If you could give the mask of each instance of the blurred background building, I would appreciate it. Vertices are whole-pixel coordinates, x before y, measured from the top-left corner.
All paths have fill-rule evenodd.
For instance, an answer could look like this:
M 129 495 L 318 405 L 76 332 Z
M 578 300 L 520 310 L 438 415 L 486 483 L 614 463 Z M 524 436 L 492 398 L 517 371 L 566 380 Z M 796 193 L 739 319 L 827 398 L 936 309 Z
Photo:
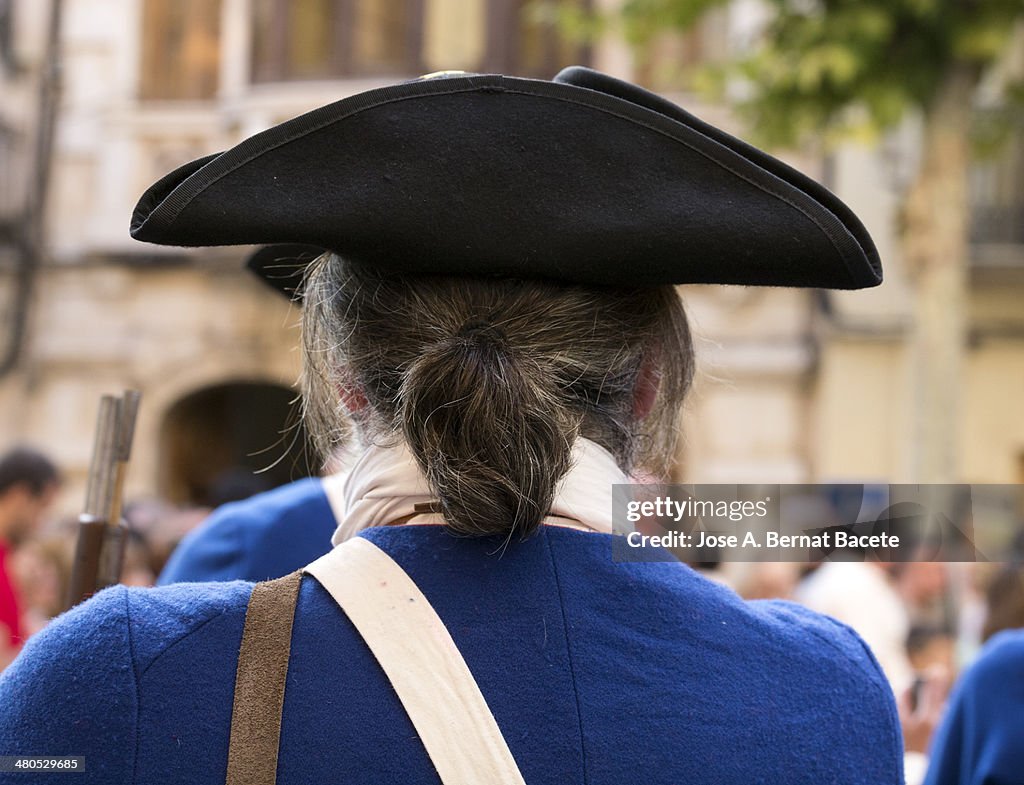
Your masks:
M 31 441 L 53 454 L 70 479 L 62 504 L 70 512 L 80 503 L 99 395 L 133 386 L 144 393 L 128 496 L 158 495 L 176 504 L 208 504 L 225 476 L 276 464 L 258 480 L 268 486 L 317 470 L 300 452 L 305 437 L 296 427 L 298 312 L 242 271 L 247 249 L 174 250 L 135 243 L 127 234 L 132 208 L 146 186 L 179 164 L 216 151 L 301 112 L 360 91 L 438 70 L 494 71 L 549 79 L 564 65 L 580 62 L 657 89 L 708 121 L 745 134 L 725 106 L 706 104 L 665 74 L 659 63 L 703 62 L 742 45 L 762 6 L 741 0 L 715 12 L 688 33 L 666 36 L 642 59 L 613 34 L 585 43 L 515 0 L 0 0 L 0 442 Z M 909 291 L 899 251 L 896 207 L 914 169 L 917 129 L 909 122 L 878 144 L 781 155 L 837 192 L 867 224 L 881 251 L 887 282 L 877 290 L 852 293 L 688 286 L 684 294 L 696 333 L 701 370 L 689 409 L 676 479 L 694 482 L 917 481 L 911 456 L 913 391 L 908 366 Z M 959 439 L 957 479 L 970 482 L 1024 483 L 1024 135 L 1020 128 L 998 156 L 975 165 L 972 177 L 969 333 L 960 407 L 948 423 Z

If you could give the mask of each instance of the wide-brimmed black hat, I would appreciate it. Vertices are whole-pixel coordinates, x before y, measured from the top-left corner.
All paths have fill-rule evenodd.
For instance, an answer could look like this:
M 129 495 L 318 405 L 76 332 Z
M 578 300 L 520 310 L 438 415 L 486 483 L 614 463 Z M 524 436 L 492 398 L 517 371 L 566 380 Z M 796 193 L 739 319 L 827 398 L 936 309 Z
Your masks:
M 131 235 L 139 240 L 175 246 L 300 243 L 400 272 L 545 278 L 600 285 L 712 283 L 854 289 L 878 285 L 883 277 L 877 251 L 861 222 L 834 194 L 788 165 L 704 122 L 653 93 L 589 69 L 572 66 L 549 82 L 496 75 L 445 74 L 369 91 L 332 103 L 257 134 L 227 151 L 192 161 L 148 188 L 133 212 Z

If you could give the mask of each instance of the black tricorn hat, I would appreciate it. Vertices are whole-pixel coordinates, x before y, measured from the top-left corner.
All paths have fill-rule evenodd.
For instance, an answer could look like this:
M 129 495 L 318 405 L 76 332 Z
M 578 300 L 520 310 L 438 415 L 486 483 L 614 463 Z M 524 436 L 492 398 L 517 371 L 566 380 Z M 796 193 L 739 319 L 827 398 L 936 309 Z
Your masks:
M 321 248 L 398 272 L 542 278 L 601 285 L 709 283 L 854 289 L 878 285 L 883 277 L 878 254 L 865 228 L 848 207 L 821 185 L 773 157 L 704 122 L 651 92 L 584 67 L 569 67 L 551 81 L 478 74 L 442 74 L 354 95 L 270 128 L 228 150 L 184 165 L 149 187 L 134 210 L 130 234 L 138 240 L 176 246 L 295 243 Z

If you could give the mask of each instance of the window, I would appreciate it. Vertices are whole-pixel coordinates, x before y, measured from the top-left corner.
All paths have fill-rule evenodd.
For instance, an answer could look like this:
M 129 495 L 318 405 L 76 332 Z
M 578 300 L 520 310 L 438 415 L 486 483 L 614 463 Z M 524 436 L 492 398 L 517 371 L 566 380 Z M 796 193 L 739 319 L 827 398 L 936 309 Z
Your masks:
M 531 12 L 529 0 L 253 0 L 252 79 L 259 82 L 384 75 L 414 76 L 436 70 L 490 71 L 526 76 L 550 78 L 565 65 L 589 61 L 587 47 L 567 39 L 554 23 Z M 563 0 L 568 4 L 589 7 L 587 0 Z
M 257 82 L 301 80 L 363 75 L 414 74 L 421 70 L 422 0 L 253 0 L 252 78 Z
M 145 0 L 143 22 L 142 69 L 140 84 L 140 95 L 143 99 L 158 100 L 200 100 L 213 98 L 217 92 L 220 61 L 219 39 L 221 10 L 220 0 Z
M 972 165 L 970 177 L 971 241 L 975 247 L 974 258 L 978 263 L 1008 261 L 1020 264 L 1024 259 L 1024 132 L 1015 129 L 994 153 L 977 161 Z
M 485 65 L 487 70 L 527 77 L 550 79 L 566 65 L 589 63 L 589 47 L 569 39 L 548 14 L 541 15 L 539 6 L 527 0 L 491 0 L 489 20 L 490 55 Z M 587 9 L 590 4 L 584 0 L 563 0 L 561 5 Z

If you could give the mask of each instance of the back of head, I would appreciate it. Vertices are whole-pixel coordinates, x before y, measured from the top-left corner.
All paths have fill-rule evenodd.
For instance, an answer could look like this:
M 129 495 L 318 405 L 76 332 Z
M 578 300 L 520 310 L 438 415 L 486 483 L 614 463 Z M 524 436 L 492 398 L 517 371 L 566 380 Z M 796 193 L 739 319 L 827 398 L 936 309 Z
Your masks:
M 982 632 L 982 640 L 986 641 L 1001 630 L 1024 627 L 1024 568 L 1018 563 L 1004 565 L 993 578 L 987 590 L 987 615 Z
M 35 449 L 22 446 L 12 449 L 0 457 L 0 496 L 17 487 L 21 487 L 34 497 L 39 497 L 59 482 L 59 472 L 51 460 Z
M 366 441 L 385 445 L 404 438 L 438 498 L 448 527 L 460 535 L 529 535 L 547 513 L 560 479 L 570 467 L 572 445 L 582 435 L 608 449 L 623 470 L 665 475 L 674 454 L 682 402 L 693 375 L 692 345 L 683 307 L 674 287 L 597 287 L 505 278 L 398 275 L 327 253 L 312 269 L 305 288 L 304 315 L 306 407 L 311 431 L 326 455 L 346 440 L 346 410 Z M 638 405 L 646 386 L 654 401 L 649 405 Z

